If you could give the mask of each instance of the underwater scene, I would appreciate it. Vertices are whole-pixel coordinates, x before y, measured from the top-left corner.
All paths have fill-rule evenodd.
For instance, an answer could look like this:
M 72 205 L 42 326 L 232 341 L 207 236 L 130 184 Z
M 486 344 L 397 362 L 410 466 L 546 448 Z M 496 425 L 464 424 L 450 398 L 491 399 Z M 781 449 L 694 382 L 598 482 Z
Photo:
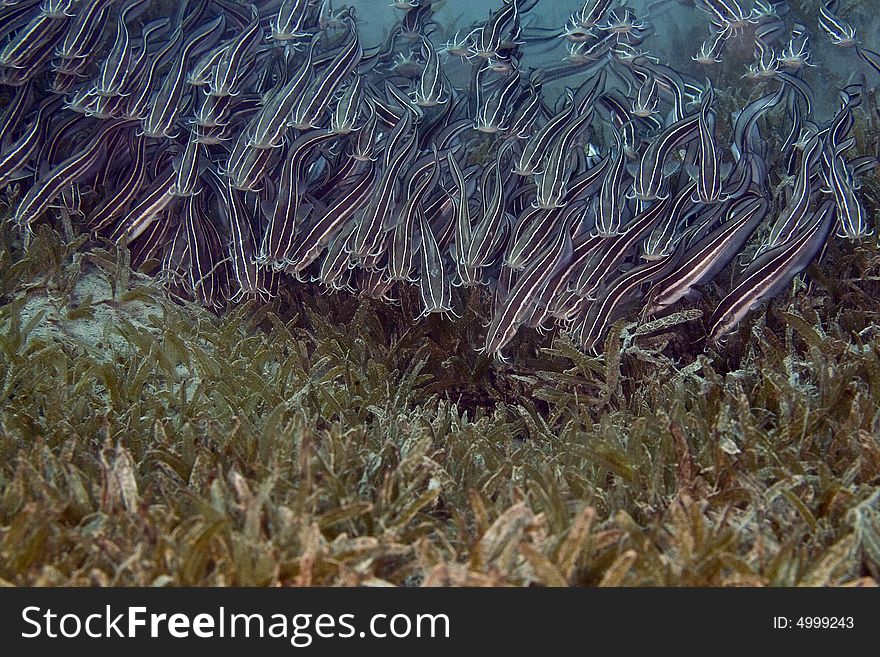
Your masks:
M 880 578 L 880 16 L 873 0 L 0 0 L 0 584 L 65 586 L 877 586 Z

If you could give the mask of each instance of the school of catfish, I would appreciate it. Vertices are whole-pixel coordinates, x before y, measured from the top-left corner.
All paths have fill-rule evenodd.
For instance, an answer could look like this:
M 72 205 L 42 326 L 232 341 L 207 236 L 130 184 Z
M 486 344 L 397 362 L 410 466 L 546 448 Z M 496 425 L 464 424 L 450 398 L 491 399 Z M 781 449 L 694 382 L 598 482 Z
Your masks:
M 448 33 L 436 18 L 437 0 L 395 0 L 397 19 L 381 43 L 364 43 L 356 9 L 326 0 L 180 0 L 174 4 L 144 0 L 0 0 L 0 186 L 10 207 L 8 219 L 25 237 L 37 222 L 71 221 L 98 239 L 126 243 L 134 263 L 158 259 L 163 282 L 173 294 L 216 308 L 307 282 L 393 301 L 401 286 L 417 286 L 422 314 L 458 314 L 453 287 L 482 287 L 493 303 L 482 349 L 498 357 L 522 327 L 563 331 L 586 352 L 600 350 L 609 328 L 622 317 L 659 316 L 733 265 L 733 281 L 705 325 L 709 341 L 719 341 L 756 306 L 787 288 L 832 239 L 863 240 L 874 234 L 860 190 L 860 177 L 876 175 L 877 160 L 854 149 L 855 111 L 871 112 L 861 83 L 841 87 L 833 114 L 819 118 L 806 72 L 823 64 L 813 59 L 810 43 L 823 38 L 848 57 L 858 82 L 880 74 L 880 55 L 862 41 L 837 0 L 813 3 L 816 15 L 803 17 L 785 0 L 660 0 L 638 10 L 617 0 L 575 1 L 564 25 L 543 25 L 540 0 L 493 0 L 483 20 Z M 682 68 L 651 54 L 652 20 L 671 6 L 693 12 L 705 25 L 705 39 Z M 741 78 L 759 90 L 747 104 L 722 117 L 712 78 L 729 47 L 755 51 Z

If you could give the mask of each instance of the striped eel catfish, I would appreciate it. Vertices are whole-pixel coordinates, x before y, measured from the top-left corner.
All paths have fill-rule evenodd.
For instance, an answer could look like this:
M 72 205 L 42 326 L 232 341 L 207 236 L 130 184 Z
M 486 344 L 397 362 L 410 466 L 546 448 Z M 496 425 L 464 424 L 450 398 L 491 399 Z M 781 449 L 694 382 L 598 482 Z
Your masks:
M 750 308 L 778 294 L 832 242 L 869 244 L 875 237 L 877 152 L 868 136 L 875 124 L 880 44 L 856 11 L 838 0 L 809 3 L 713 0 L 628 4 L 611 0 L 486 0 L 485 11 L 463 12 L 465 0 L 397 0 L 380 12 L 365 0 L 15 0 L 0 3 L 0 189 L 10 230 L 27 234 L 41 222 L 88 234 L 94 241 L 127 244 L 134 264 L 158 262 L 157 279 L 174 299 L 187 299 L 219 311 L 249 299 L 264 299 L 318 282 L 320 293 L 362 294 L 383 302 L 418 303 L 417 322 L 435 313 L 447 322 L 466 315 L 464 303 L 485 303 L 491 310 L 478 347 L 498 358 L 520 330 L 567 331 L 584 351 L 600 349 L 610 325 L 621 317 L 666 313 L 693 294 L 736 280 L 715 309 L 706 331 L 714 343 L 746 318 Z M 670 24 L 690 26 L 680 38 Z
M 575 342 L 580 344 L 585 351 L 596 351 L 596 346 L 606 333 L 611 323 L 618 318 L 619 308 L 632 296 L 639 294 L 640 288 L 666 275 L 675 268 L 682 256 L 684 240 L 681 240 L 674 251 L 663 258 L 637 265 L 614 279 L 605 287 L 595 303 L 590 305 L 581 322 L 576 322 L 569 332 Z
M 755 308 L 763 301 L 781 292 L 795 276 L 806 268 L 822 248 L 833 226 L 835 215 L 834 203 L 826 200 L 811 216 L 809 222 L 788 241 L 764 253 L 751 263 L 733 289 L 719 304 L 710 320 L 709 342 L 717 342 L 734 328 L 748 311 Z
M 540 292 L 550 281 L 555 273 L 567 264 L 571 258 L 573 250 L 571 235 L 571 221 L 566 219 L 556 232 L 553 240 L 527 268 L 522 271 L 490 323 L 484 348 L 487 353 L 500 354 L 501 349 L 512 339 L 519 325 L 526 321 Z
M 694 243 L 689 244 L 677 267 L 666 276 L 655 283 L 648 295 L 649 301 L 647 308 L 648 314 L 655 314 L 673 305 L 688 294 L 693 287 L 701 285 L 715 277 L 736 255 L 765 216 L 768 209 L 768 201 L 759 197 L 746 197 L 733 204 L 730 209 L 725 220 L 716 228 Z
M 112 132 L 131 124 L 131 122 L 120 121 L 107 124 L 99 128 L 84 146 L 68 158 L 39 178 L 28 191 L 17 208 L 12 221 L 20 228 L 29 228 L 42 214 L 48 210 L 50 205 L 68 186 L 94 174 L 96 168 L 102 158 L 106 156 L 106 140 Z

